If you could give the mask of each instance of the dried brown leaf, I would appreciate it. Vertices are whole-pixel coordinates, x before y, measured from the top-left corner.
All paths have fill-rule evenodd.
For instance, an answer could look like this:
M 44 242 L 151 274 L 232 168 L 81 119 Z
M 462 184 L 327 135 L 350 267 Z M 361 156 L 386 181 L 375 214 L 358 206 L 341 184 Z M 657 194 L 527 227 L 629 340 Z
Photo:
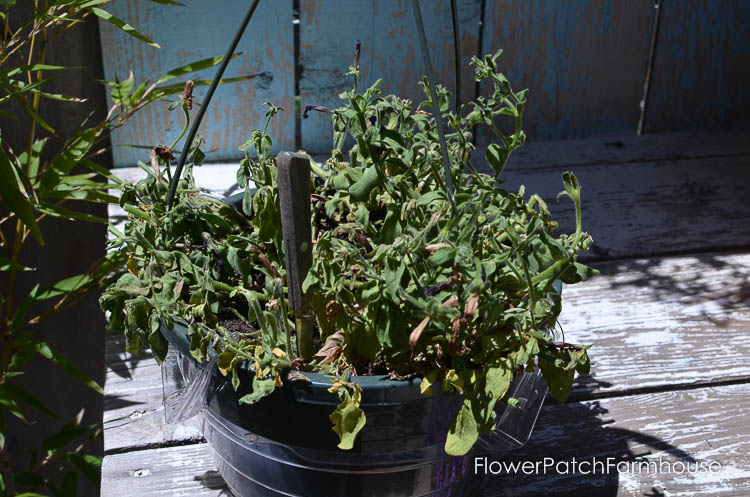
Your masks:
M 441 248 L 447 248 L 452 247 L 452 245 L 448 243 L 442 242 L 441 243 L 437 243 L 431 244 L 425 246 L 424 249 L 425 250 L 431 253 L 434 253 Z
M 318 352 L 315 353 L 313 357 L 319 360 L 319 365 L 327 365 L 334 361 L 342 351 L 343 349 L 342 345 L 344 341 L 344 334 L 338 331 L 331 335 Z
M 424 331 L 428 325 L 430 321 L 430 317 L 426 316 L 415 328 L 411 333 L 409 338 L 409 342 L 411 350 L 413 351 L 420 339 L 421 335 Z

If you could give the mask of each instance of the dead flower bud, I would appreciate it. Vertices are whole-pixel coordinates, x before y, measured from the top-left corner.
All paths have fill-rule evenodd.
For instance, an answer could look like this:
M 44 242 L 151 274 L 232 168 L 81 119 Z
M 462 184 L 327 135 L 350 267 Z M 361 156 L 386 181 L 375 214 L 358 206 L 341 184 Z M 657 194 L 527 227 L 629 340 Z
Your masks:
M 303 112 L 303 119 L 306 119 L 310 116 L 308 115 L 309 111 L 323 112 L 324 113 L 332 114 L 335 112 L 334 111 L 330 109 L 323 106 L 313 105 L 310 105 L 306 106 Z
M 156 148 L 153 148 L 150 153 L 150 162 L 155 176 L 158 177 L 160 176 L 159 159 L 158 155 L 156 151 Z
M 355 72 L 359 70 L 359 62 L 361 50 L 361 44 L 360 40 L 357 40 L 355 47 L 354 68 Z
M 272 312 L 276 310 L 279 306 L 279 303 L 277 299 L 270 299 L 266 304 L 265 306 L 267 311 Z
M 193 102 L 193 91 L 194 83 L 192 80 L 188 80 L 185 84 L 184 93 L 183 97 L 188 110 L 192 110 Z
M 328 319 L 332 319 L 344 309 L 342 305 L 334 301 L 329 301 L 326 305 L 325 309 L 326 315 Z
M 161 159 L 168 163 L 171 160 L 175 159 L 170 148 L 165 146 L 156 146 L 153 150 L 156 155 Z

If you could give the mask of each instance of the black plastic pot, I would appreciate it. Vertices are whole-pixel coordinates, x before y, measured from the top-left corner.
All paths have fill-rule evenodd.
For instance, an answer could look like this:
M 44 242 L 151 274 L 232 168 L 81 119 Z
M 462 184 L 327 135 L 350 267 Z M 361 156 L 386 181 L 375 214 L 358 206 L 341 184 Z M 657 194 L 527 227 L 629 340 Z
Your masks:
M 202 411 L 204 434 L 213 450 L 218 469 L 236 497 L 266 496 L 385 497 L 418 496 L 463 497 L 477 494 L 483 482 L 481 476 L 474 474 L 474 457 L 520 447 L 527 441 L 548 389 L 540 373 L 525 373 L 513 382 L 509 394 L 520 401 L 519 408 L 502 404 L 497 409 L 498 428 L 492 434 L 484 434 L 469 455 L 461 457 L 448 456 L 443 449 L 448 428 L 461 403 L 459 395 L 424 396 L 419 391 L 419 381 L 395 381 L 383 376 L 365 376 L 351 378 L 363 388 L 361 406 L 368 419 L 352 450 L 346 451 L 337 448 L 338 436 L 332 431 L 329 416 L 338 403 L 337 395 L 327 392 L 333 380 L 319 374 L 304 373 L 311 381 L 288 383 L 254 405 L 240 405 L 237 399 L 249 391 L 242 388 L 237 393 L 214 366 L 207 387 L 206 406 Z M 177 325 L 171 330 L 162 327 L 163 333 L 173 347 L 182 354 L 181 369 L 187 380 L 203 367 L 190 357 L 186 327 Z M 253 371 L 243 369 L 240 376 L 246 376 L 243 385 L 250 385 Z

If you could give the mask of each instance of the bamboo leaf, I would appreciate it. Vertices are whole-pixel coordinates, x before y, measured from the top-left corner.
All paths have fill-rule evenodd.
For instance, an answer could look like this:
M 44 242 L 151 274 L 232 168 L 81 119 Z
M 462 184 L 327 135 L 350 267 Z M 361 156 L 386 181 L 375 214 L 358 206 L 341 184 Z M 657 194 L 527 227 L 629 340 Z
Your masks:
M 102 459 L 94 455 L 73 453 L 68 453 L 65 458 L 70 462 L 97 488 L 100 486 L 100 480 Z
M 179 83 L 175 84 L 157 87 L 149 96 L 150 99 L 155 100 L 171 95 L 182 93 L 184 90 L 184 83 Z M 254 76 L 242 76 L 238 77 L 222 78 L 218 84 L 226 84 L 250 80 Z M 207 86 L 211 84 L 211 80 L 198 80 L 193 82 L 195 87 L 202 86 Z
M 22 265 L 18 263 L 5 258 L 0 257 L 0 272 L 5 272 L 13 270 L 20 271 L 32 271 L 36 269 L 29 267 Z
M 68 359 L 45 343 L 41 341 L 37 346 L 39 354 L 43 356 L 62 368 L 64 370 L 83 384 L 101 394 L 104 393 L 103 388 L 96 382 L 90 378 L 74 364 Z
M 19 190 L 13 166 L 1 145 L 3 145 L 0 140 L 0 197 L 12 213 L 16 215 L 21 221 L 27 227 L 38 242 L 43 245 L 44 241 L 35 220 L 33 209 L 33 205 L 30 199 Z
M 90 7 L 88 10 L 102 19 L 112 24 L 127 34 L 136 38 L 148 44 L 157 48 L 162 48 L 159 44 L 151 40 L 147 37 L 137 31 L 134 27 L 106 11 L 97 7 Z
M 42 412 L 55 419 L 59 419 L 59 417 L 34 395 L 21 388 L 11 384 L 6 383 L 2 387 L 13 396 Z
M 23 421 L 28 422 L 24 415 L 15 401 L 4 391 L 0 389 L 0 405 L 6 409 L 12 414 Z
M 44 203 L 40 203 L 36 208 L 38 211 L 54 217 L 71 221 L 79 220 L 80 221 L 93 222 L 97 223 L 108 224 L 108 220 L 97 216 L 82 212 L 71 210 L 60 205 Z
M 204 59 L 187 64 L 171 70 L 162 75 L 155 83 L 158 85 L 179 76 L 190 73 L 213 67 L 219 64 L 223 61 L 224 57 L 225 56 L 222 55 Z M 231 58 L 235 58 L 241 54 L 241 52 L 232 55 Z M 184 84 L 182 84 L 182 88 L 184 89 Z

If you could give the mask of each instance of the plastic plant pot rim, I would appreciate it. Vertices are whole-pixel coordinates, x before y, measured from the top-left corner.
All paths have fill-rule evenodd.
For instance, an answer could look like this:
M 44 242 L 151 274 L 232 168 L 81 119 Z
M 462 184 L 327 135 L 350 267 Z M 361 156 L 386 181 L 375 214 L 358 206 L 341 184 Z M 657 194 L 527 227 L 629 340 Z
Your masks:
M 414 388 L 418 392 L 421 378 L 416 377 L 410 380 L 400 379 L 393 379 L 386 375 L 362 375 L 351 377 L 349 381 L 360 385 L 364 391 L 368 391 L 398 388 Z M 173 347 L 184 356 L 197 363 L 190 353 L 190 343 L 186 324 L 181 318 L 174 318 L 174 327 L 170 331 L 164 323 L 161 327 L 161 333 Z M 311 381 L 305 386 L 317 389 L 327 389 L 335 383 L 335 379 L 330 376 L 318 373 L 299 371 Z M 209 348 L 209 354 L 212 358 L 216 355 L 214 350 Z

